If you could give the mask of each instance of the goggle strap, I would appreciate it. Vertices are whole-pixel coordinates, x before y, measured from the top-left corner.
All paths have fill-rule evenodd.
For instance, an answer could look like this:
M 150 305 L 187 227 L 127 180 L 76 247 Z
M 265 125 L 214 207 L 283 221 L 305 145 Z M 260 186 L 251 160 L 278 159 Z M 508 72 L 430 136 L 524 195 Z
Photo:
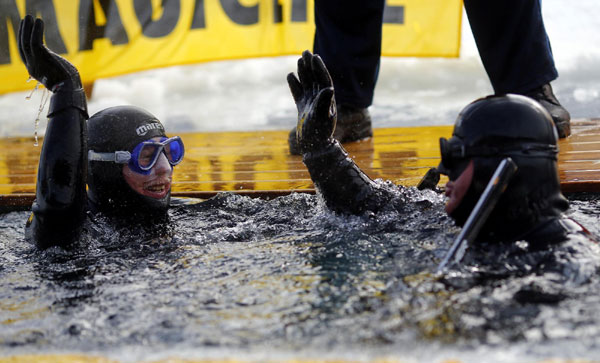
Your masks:
M 120 164 L 124 164 L 128 163 L 131 158 L 131 153 L 127 151 L 121 151 L 102 153 L 96 152 L 92 150 L 88 150 L 88 160 L 93 161 L 105 161 L 112 162 Z
M 504 148 L 485 146 L 477 146 L 467 147 L 463 144 L 457 145 L 449 145 L 451 149 L 449 150 L 453 158 L 458 158 L 477 157 L 475 156 L 484 157 L 490 156 L 513 155 L 519 154 L 523 155 L 550 156 L 555 156 L 559 151 L 557 145 L 528 143 L 529 144 L 524 144 L 514 148 Z

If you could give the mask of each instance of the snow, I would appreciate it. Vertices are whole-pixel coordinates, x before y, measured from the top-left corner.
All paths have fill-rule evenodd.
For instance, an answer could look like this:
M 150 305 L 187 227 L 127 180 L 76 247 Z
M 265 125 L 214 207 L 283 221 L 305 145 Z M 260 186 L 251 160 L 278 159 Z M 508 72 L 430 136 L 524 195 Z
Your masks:
M 93 98 L 89 102 L 90 115 L 112 105 L 132 104 L 146 108 L 162 120 L 169 133 L 239 130 L 259 130 L 290 129 L 295 125 L 296 111 L 285 80 L 286 74 L 295 70 L 297 56 L 216 62 L 151 70 L 95 82 Z M 479 59 L 466 16 L 463 17 L 461 57 L 456 59 L 405 58 L 383 58 L 372 111 L 374 127 L 451 124 L 462 107 L 477 98 L 491 93 L 492 89 Z M 551 41 L 559 76 L 552 84 L 558 98 L 574 118 L 600 117 L 600 35 L 600 18 L 596 16 L 600 8 L 598 0 L 580 0 L 568 3 L 563 0 L 543 0 L 543 11 L 546 28 Z M 0 137 L 15 136 L 34 136 L 34 124 L 42 93 L 38 90 L 28 102 L 25 98 L 30 92 L 21 92 L 0 96 Z M 42 133 L 46 123 L 42 120 L 40 127 Z

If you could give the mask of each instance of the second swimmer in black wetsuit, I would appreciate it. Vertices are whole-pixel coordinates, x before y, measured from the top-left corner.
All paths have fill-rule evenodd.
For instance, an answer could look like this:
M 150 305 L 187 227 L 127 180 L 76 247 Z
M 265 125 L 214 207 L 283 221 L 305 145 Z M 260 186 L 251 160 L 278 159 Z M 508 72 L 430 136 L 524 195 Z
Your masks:
M 549 114 L 541 105 L 527 97 L 515 95 L 498 95 L 477 100 L 463 109 L 456 122 L 452 138 L 441 140 L 441 162 L 439 170 L 450 177 L 445 193 L 450 197 L 445 210 L 460 226 L 464 224 L 496 168 L 504 157 L 511 157 L 518 166 L 518 170 L 479 233 L 477 241 L 509 243 L 523 239 L 538 249 L 564 241 L 575 235 L 590 237 L 583 228 L 571 219 L 564 216 L 569 204 L 561 193 L 557 169 L 557 134 Z M 316 187 L 330 209 L 341 213 L 360 214 L 366 211 L 376 212 L 383 209 L 400 207 L 403 202 L 394 191 L 371 180 L 348 156 L 344 149 L 332 136 L 336 120 L 336 111 L 332 81 L 321 58 L 306 51 L 298 62 L 298 76 L 288 74 L 288 82 L 298 110 L 297 139 L 307 168 Z
M 168 138 L 162 125 L 158 119 L 145 110 L 130 106 L 112 107 L 99 112 L 88 119 L 86 99 L 78 72 L 68 61 L 46 48 L 43 43 L 43 21 L 27 15 L 21 22 L 19 32 L 19 49 L 21 57 L 31 75 L 53 93 L 48 114 L 49 121 L 40 157 L 35 200 L 32 207 L 32 213 L 26 225 L 26 238 L 41 248 L 53 246 L 66 246 L 77 240 L 87 215 L 100 212 L 112 217 L 114 221 L 127 225 L 154 224 L 166 221 L 170 198 L 173 167 L 181 161 L 184 155 L 183 141 L 177 136 Z

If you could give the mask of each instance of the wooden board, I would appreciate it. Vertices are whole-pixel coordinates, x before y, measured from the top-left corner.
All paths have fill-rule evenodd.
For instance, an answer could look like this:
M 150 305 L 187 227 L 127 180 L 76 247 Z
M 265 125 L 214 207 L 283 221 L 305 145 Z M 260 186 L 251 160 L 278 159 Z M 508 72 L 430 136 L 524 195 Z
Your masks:
M 314 187 L 300 156 L 288 155 L 287 131 L 185 133 L 180 135 L 186 146 L 186 154 L 183 162 L 174 169 L 173 195 L 208 198 L 221 191 L 230 191 L 253 196 L 272 197 L 295 192 L 314 192 Z M 434 126 L 430 127 L 410 127 L 375 129 L 373 138 L 360 142 L 346 144 L 345 148 L 363 170 L 373 178 L 389 179 L 400 185 L 415 186 L 427 170 L 439 164 L 439 138 L 451 136 L 452 126 Z M 600 119 L 573 121 L 572 136 L 560 142 L 559 169 L 563 192 L 600 192 Z M 0 205 L 28 206 L 33 201 L 38 160 L 41 146 L 35 147 L 32 138 L 7 138 L 0 140 L 0 146 L 4 152 L 0 156 Z

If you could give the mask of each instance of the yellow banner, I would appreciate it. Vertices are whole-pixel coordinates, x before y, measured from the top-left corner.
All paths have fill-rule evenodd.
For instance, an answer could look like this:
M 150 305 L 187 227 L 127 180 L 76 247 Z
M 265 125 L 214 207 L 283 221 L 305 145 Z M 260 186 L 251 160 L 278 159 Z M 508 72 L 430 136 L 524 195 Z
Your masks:
M 217 60 L 284 55 L 300 55 L 303 50 L 312 48 L 314 33 L 314 0 L 0 0 L 0 93 L 30 89 L 34 85 L 26 83 L 28 74 L 18 55 L 16 38 L 20 19 L 26 14 L 33 14 L 45 20 L 45 40 L 49 48 L 65 57 L 78 68 L 84 83 L 99 79 L 152 68 Z M 383 55 L 394 56 L 455 57 L 459 55 L 462 0 L 386 0 L 383 31 Z

